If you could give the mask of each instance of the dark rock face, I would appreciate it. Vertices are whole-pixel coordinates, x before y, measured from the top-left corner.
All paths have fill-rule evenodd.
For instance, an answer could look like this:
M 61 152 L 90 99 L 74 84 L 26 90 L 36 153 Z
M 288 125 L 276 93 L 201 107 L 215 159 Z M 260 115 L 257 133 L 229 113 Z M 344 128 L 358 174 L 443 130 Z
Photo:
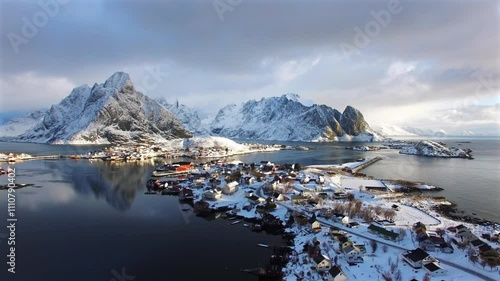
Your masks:
M 358 110 L 350 106 L 347 106 L 342 114 L 341 121 L 341 125 L 344 129 L 347 134 L 356 136 L 363 132 L 367 131 L 370 128 L 368 124 L 364 119 L 362 113 Z
M 31 130 L 18 137 L 20 141 L 47 143 L 70 143 L 74 144 L 95 143 L 109 143 L 146 142 L 162 139 L 182 138 L 192 136 L 190 132 L 182 126 L 178 119 L 167 109 L 154 100 L 136 91 L 127 73 L 117 72 L 102 84 L 96 84 L 91 88 L 86 85 L 74 89 L 69 96 L 62 100 L 59 104 L 52 106 L 42 121 Z

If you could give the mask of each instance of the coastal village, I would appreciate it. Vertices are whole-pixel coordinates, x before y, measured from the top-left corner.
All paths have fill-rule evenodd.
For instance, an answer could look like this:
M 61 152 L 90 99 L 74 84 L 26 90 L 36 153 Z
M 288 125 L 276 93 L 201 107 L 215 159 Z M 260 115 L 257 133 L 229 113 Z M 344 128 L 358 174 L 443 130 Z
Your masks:
M 451 204 L 445 200 L 440 201 L 430 196 L 411 196 L 405 183 L 374 179 L 359 173 L 363 168 L 380 160 L 380 158 L 360 159 L 356 162 L 333 165 L 318 165 L 302 166 L 298 163 L 274 163 L 264 160 L 257 163 L 224 160 L 226 156 L 262 151 L 276 151 L 284 149 L 304 149 L 308 148 L 276 145 L 244 144 L 210 144 L 205 146 L 195 142 L 189 144 L 183 143 L 160 146 L 117 146 L 81 155 L 70 155 L 76 161 L 138 161 L 154 158 L 165 159 L 165 163 L 156 167 L 145 184 L 147 196 L 179 196 L 179 211 L 187 214 L 226 220 L 235 227 L 245 227 L 252 231 L 264 231 L 273 235 L 281 235 L 287 242 L 282 245 L 259 244 L 255 247 L 272 248 L 273 252 L 266 267 L 242 270 L 263 278 L 280 280 L 499 280 L 500 255 L 498 243 L 500 232 L 497 224 L 482 225 L 454 221 L 437 212 L 433 206 Z M 38 158 L 25 154 L 1 154 L 2 160 L 8 162 Z M 412 191 L 430 190 L 432 186 L 415 184 Z M 193 160 L 173 163 L 167 158 L 180 158 Z
M 152 178 L 148 183 L 148 194 L 178 194 L 185 212 L 192 212 L 200 216 L 212 216 L 228 219 L 230 224 L 243 226 L 255 231 L 264 230 L 274 234 L 279 233 L 289 240 L 288 250 L 278 247 L 267 268 L 260 269 L 258 273 L 269 278 L 292 280 L 386 280 L 478 280 L 496 280 L 500 263 L 498 248 L 499 233 L 495 225 L 485 226 L 460 223 L 442 217 L 431 209 L 433 200 L 414 199 L 398 191 L 399 186 L 393 183 L 356 176 L 355 171 L 378 160 L 366 159 L 358 162 L 324 166 L 320 165 L 302 167 L 298 164 L 277 164 L 266 161 L 252 163 L 213 161 L 202 163 L 182 162 L 159 167 L 152 173 Z M 185 199 L 194 200 L 193 204 L 186 203 Z

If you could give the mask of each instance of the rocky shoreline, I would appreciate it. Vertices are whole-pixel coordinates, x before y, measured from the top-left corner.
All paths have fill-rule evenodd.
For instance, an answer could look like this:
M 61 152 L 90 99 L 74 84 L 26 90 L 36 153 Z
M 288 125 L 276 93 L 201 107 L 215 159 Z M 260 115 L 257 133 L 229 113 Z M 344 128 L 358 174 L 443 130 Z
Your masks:
M 500 223 L 481 218 L 468 215 L 459 214 L 464 212 L 457 209 L 457 204 L 450 202 L 452 204 L 438 204 L 434 205 L 431 209 L 436 212 L 443 216 L 452 220 L 457 221 L 475 224 L 485 226 L 492 226 L 497 230 L 499 225 L 500 227 Z

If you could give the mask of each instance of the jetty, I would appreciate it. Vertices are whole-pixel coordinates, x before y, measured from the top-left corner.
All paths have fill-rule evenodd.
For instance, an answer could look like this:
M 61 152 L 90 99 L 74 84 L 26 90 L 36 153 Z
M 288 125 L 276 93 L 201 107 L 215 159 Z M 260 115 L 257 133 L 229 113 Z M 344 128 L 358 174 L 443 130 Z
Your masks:
M 360 162 L 360 164 L 356 166 L 351 168 L 352 172 L 352 173 L 356 173 L 377 162 L 381 160 L 382 160 L 382 158 L 377 156 L 377 157 L 366 160 L 367 161 Z

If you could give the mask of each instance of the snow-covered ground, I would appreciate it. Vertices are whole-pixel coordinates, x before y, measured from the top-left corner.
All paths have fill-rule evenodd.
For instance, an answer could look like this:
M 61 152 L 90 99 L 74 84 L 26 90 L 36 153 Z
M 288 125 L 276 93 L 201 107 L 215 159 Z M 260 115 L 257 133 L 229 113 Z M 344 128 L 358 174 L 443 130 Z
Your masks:
M 303 253 L 305 243 L 310 243 L 314 237 L 321 242 L 322 253 L 329 257 L 333 261 L 336 256 L 338 263 L 349 280 L 382 280 L 383 272 L 389 272 L 394 280 L 398 280 L 395 275 L 401 275 L 401 280 L 422 279 L 426 273 L 424 269 L 415 269 L 402 260 L 401 254 L 407 250 L 419 247 L 411 228 L 414 223 L 420 222 L 426 225 L 429 232 L 463 224 L 471 230 L 476 236 L 481 237 L 481 233 L 492 233 L 492 227 L 476 225 L 458 222 L 442 217 L 430 209 L 436 202 L 429 200 L 420 200 L 416 202 L 410 198 L 394 196 L 394 193 L 375 195 L 358 188 L 360 186 L 384 184 L 380 181 L 341 176 L 341 184 L 339 188 L 354 194 L 355 198 L 361 200 L 364 206 L 378 206 L 384 209 L 391 209 L 393 204 L 397 204 L 399 208 L 390 226 L 383 226 L 387 229 L 392 229 L 398 233 L 404 229 L 405 236 L 403 240 L 396 242 L 385 240 L 369 232 L 368 228 L 369 224 L 360 219 L 350 217 L 350 221 L 357 221 L 360 225 L 355 228 L 350 228 L 331 219 L 318 218 L 323 227 L 320 233 L 314 234 L 305 226 L 294 226 L 289 230 L 298 234 L 295 240 L 295 254 L 285 269 L 287 280 L 303 280 L 298 276 L 304 276 L 311 280 L 325 280 L 323 275 L 318 274 L 315 269 L 310 269 L 313 264 L 307 253 Z M 447 271 L 444 276 L 431 277 L 431 280 L 498 280 L 499 274 L 498 269 L 491 270 L 487 265 L 484 269 L 478 263 L 472 264 L 467 257 L 467 250 L 455 249 L 455 253 L 428 252 L 433 256 L 441 261 L 440 266 Z M 364 262 L 353 265 L 349 265 L 343 254 L 339 253 L 339 245 L 328 234 L 329 226 L 334 226 L 349 233 L 349 239 L 356 244 L 365 245 L 367 252 L 364 256 Z M 375 240 L 380 245 L 374 253 L 370 245 L 370 240 Z M 304 208 L 281 202 L 280 205 L 299 210 L 304 210 Z M 453 233 L 446 231 L 444 239 L 454 238 L 458 240 Z M 485 276 L 484 279 L 467 271 L 472 271 Z M 326 182 L 334 180 L 326 176 Z M 321 205 L 328 206 L 328 202 Z
M 383 181 L 358 178 L 338 174 L 330 175 L 316 167 L 346 167 L 342 165 L 334 165 L 310 166 L 304 170 L 298 172 L 296 176 L 301 181 L 294 181 L 292 190 L 287 190 L 286 195 L 310 194 L 314 198 L 318 193 L 326 190 L 347 192 L 354 195 L 354 200 L 362 201 L 362 208 L 389 210 L 396 213 L 389 222 L 380 214 L 381 226 L 396 233 L 402 233 L 403 239 L 399 241 L 386 240 L 368 231 L 369 223 L 357 217 L 350 217 L 348 221 L 359 223 L 358 227 L 350 227 L 332 218 L 317 217 L 322 226 L 322 231 L 313 234 L 308 225 L 300 226 L 296 223 L 286 231 L 297 234 L 294 240 L 293 252 L 288 263 L 284 268 L 285 280 L 326 280 L 326 275 L 317 273 L 312 260 L 304 249 L 304 245 L 316 239 L 320 242 L 321 253 L 337 263 L 350 280 L 382 280 L 382 274 L 392 275 L 393 280 L 423 280 L 426 271 L 422 268 L 414 269 L 402 259 L 402 253 L 419 247 L 411 227 L 417 222 L 425 224 L 429 233 L 452 226 L 463 224 L 479 237 L 484 233 L 494 233 L 493 227 L 457 222 L 443 217 L 430 209 L 436 202 L 430 199 L 417 199 L 389 191 L 372 193 L 358 186 L 384 185 Z M 463 281 L 476 280 L 498 280 L 499 273 L 498 269 L 483 268 L 479 263 L 473 264 L 467 259 L 467 249 L 463 250 L 452 244 L 455 249 L 451 254 L 436 251 L 428 253 L 438 259 L 440 266 L 447 272 L 442 276 L 431 277 L 431 280 Z M 262 189 L 267 182 L 257 182 L 249 185 L 241 184 L 238 191 L 230 195 L 223 195 L 218 201 L 208 201 L 211 207 L 231 207 L 236 214 L 246 218 L 260 217 L 255 208 L 247 212 L 244 207 L 250 205 L 249 200 L 245 196 L 245 192 L 250 190 L 263 199 L 267 198 Z M 339 204 L 350 204 L 348 199 L 326 199 L 315 205 L 296 205 L 288 201 L 277 202 L 277 208 L 270 213 L 284 221 L 289 210 L 299 211 L 310 217 L 314 212 L 318 215 L 321 208 L 334 207 Z M 328 234 L 331 225 L 345 232 L 354 245 L 361 245 L 367 250 L 363 255 L 363 262 L 351 266 L 341 251 L 338 243 Z M 443 236 L 446 242 L 453 238 L 459 240 L 454 233 L 447 230 Z M 195 190 L 195 194 L 201 199 L 204 189 Z M 375 240 L 378 246 L 374 251 L 371 245 Z M 268 173 L 267 181 L 274 177 Z M 497 247 L 490 242 L 484 241 L 493 247 Z M 223 180 L 220 187 L 226 184 Z M 392 207 L 396 204 L 398 209 Z

